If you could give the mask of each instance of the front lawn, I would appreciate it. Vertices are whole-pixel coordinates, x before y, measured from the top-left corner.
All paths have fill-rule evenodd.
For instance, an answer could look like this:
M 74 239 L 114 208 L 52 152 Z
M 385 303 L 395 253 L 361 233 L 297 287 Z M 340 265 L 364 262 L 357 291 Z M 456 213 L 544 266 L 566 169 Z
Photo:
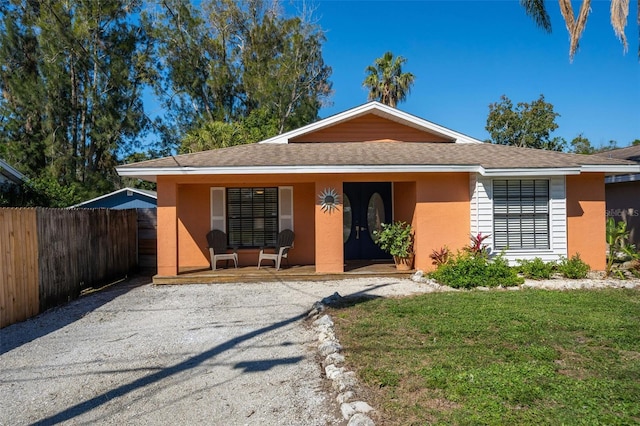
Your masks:
M 329 311 L 335 322 L 337 335 L 344 348 L 348 368 L 356 371 L 367 392 L 362 397 L 379 411 L 375 424 L 393 425 L 454 424 L 512 425 L 533 424 L 592 424 L 623 425 L 640 424 L 640 291 L 613 289 L 568 292 L 538 290 L 479 292 L 433 293 L 404 299 L 376 299 Z

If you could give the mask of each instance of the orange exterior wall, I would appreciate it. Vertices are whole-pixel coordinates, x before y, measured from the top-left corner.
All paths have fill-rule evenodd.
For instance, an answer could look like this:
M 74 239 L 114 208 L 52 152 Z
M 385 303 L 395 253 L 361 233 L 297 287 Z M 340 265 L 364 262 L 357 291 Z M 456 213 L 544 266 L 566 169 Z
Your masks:
M 157 180 L 157 226 L 158 230 L 157 237 L 157 274 L 161 276 L 170 276 L 177 275 L 178 269 L 178 261 L 177 257 L 178 249 L 178 234 L 176 230 L 177 214 L 177 185 L 169 178 L 159 176 Z
M 591 266 L 591 270 L 604 270 L 606 262 L 606 214 L 604 173 L 587 173 L 586 174 L 567 176 L 566 181 L 568 252 L 569 257 L 579 253 L 582 260 Z
M 315 264 L 317 273 L 344 273 L 343 217 L 343 207 L 341 204 L 338 210 L 332 212 L 328 210 L 323 210 L 318 197 L 316 197 L 315 203 L 315 249 L 316 255 Z M 334 189 L 339 195 L 339 200 L 343 201 L 343 183 L 341 178 L 332 176 L 326 176 L 323 180 L 318 180 L 315 184 L 315 194 L 320 194 L 326 189 Z
M 412 223 L 416 232 L 416 268 L 427 270 L 433 269 L 428 254 L 445 245 L 454 250 L 467 244 L 470 224 L 468 173 L 432 173 L 426 174 L 360 174 L 338 175 L 300 175 L 186 176 L 158 177 L 158 276 L 176 275 L 181 268 L 209 268 L 209 259 L 205 236 L 210 227 L 210 187 L 292 186 L 294 195 L 294 230 L 296 237 L 293 249 L 290 253 L 290 264 L 315 264 L 318 273 L 344 272 L 344 249 L 342 237 L 342 208 L 330 214 L 322 211 L 317 195 L 327 188 L 334 188 L 342 196 L 342 186 L 344 182 L 359 182 L 380 181 L 393 183 L 394 219 Z M 239 250 L 240 265 L 257 265 L 258 249 Z
M 425 271 L 430 271 L 434 269 L 429 256 L 433 251 L 446 246 L 453 251 L 467 245 L 469 241 L 470 219 L 470 209 L 469 178 L 468 173 L 440 173 L 425 175 L 416 182 L 416 203 L 413 224 L 416 233 L 415 244 L 416 253 L 415 262 L 415 268 Z
M 407 223 L 412 223 L 414 218 L 416 202 L 416 182 L 395 182 L 393 185 L 393 214 L 394 220 L 403 221 Z
M 292 186 L 294 197 L 294 231 L 296 236 L 294 246 L 289 255 L 289 263 L 298 265 L 311 264 L 315 263 L 314 238 L 314 216 L 313 197 L 314 185 L 310 183 L 291 184 L 279 182 L 262 182 L 228 183 L 215 182 L 203 184 L 184 184 L 178 185 L 178 206 L 177 210 L 178 244 L 178 264 L 180 268 L 208 268 L 210 264 L 209 254 L 206 241 L 206 234 L 210 229 L 210 188 L 218 186 L 232 186 L 236 187 L 247 186 Z M 240 249 L 239 254 L 239 266 L 257 265 L 259 249 Z

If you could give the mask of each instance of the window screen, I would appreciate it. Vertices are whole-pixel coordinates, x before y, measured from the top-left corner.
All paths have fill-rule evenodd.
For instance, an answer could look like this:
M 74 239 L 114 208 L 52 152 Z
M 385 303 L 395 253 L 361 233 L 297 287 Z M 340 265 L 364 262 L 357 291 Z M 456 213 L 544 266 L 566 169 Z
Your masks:
M 496 249 L 550 249 L 549 228 L 549 180 L 493 180 L 494 244 Z
M 229 245 L 241 247 L 258 247 L 275 245 L 278 231 L 278 188 L 273 187 L 269 188 L 227 188 L 227 230 L 229 241 Z

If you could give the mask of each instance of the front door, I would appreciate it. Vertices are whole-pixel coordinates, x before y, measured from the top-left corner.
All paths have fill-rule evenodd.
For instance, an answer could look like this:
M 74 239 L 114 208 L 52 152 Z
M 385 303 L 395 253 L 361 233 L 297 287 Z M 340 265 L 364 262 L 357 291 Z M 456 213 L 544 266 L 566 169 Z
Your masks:
M 391 259 L 390 255 L 382 250 L 374 243 L 373 230 L 379 230 L 382 223 L 390 223 L 392 219 L 391 182 L 368 182 L 366 183 L 344 183 L 343 187 L 344 199 L 344 205 L 343 236 L 345 260 L 362 260 Z

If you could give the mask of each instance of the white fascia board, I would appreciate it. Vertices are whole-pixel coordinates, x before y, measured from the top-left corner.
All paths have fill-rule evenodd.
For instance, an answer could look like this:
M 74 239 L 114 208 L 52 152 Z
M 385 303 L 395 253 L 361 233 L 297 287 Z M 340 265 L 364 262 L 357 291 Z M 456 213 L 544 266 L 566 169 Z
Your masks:
M 581 171 L 579 167 L 574 167 L 570 168 L 529 168 L 507 169 L 481 169 L 480 174 L 484 176 L 499 177 L 545 176 L 555 176 L 578 175 Z
M 379 116 L 419 129 L 454 139 L 456 143 L 484 143 L 476 139 L 454 131 L 436 124 L 378 102 L 370 102 L 365 104 L 337 114 L 283 134 L 267 139 L 258 143 L 264 144 L 277 143 L 288 143 L 290 139 L 294 138 L 301 135 L 313 132 L 368 113 L 373 113 Z
M 631 164 L 627 165 L 581 165 L 581 172 L 600 172 L 616 174 L 631 174 L 640 173 L 640 164 Z
M 245 175 L 268 174 L 311 174 L 334 173 L 402 173 L 447 172 L 467 172 L 478 173 L 483 176 L 498 177 L 551 176 L 577 175 L 581 173 L 580 167 L 570 168 L 543 168 L 533 169 L 529 168 L 507 169 L 486 169 L 478 165 L 386 165 L 382 166 L 368 165 L 351 165 L 339 166 L 334 165 L 330 166 L 276 166 L 208 167 L 137 168 L 116 169 L 120 176 L 139 177 L 189 175 Z
M 480 171 L 479 166 L 469 165 L 460 166 L 442 165 L 390 165 L 382 166 L 360 165 L 350 165 L 346 166 L 269 166 L 255 167 L 251 166 L 237 167 L 207 167 L 197 168 L 193 167 L 171 168 L 135 168 L 117 169 L 119 175 L 133 177 L 183 175 L 244 175 L 267 174 L 311 174 L 334 173 L 405 173 L 428 172 L 471 172 L 476 173 Z

